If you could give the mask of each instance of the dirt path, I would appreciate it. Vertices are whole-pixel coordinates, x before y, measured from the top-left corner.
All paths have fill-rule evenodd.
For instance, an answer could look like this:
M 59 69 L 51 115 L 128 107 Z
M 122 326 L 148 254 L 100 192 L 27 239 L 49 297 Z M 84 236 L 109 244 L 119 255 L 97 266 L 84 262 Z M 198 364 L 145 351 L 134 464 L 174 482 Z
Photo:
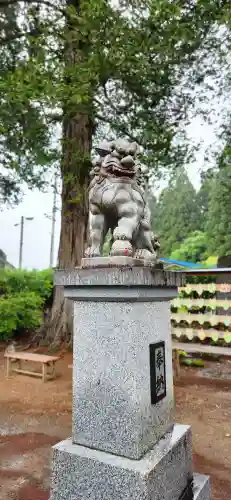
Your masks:
M 68 354 L 62 355 L 57 367 L 60 376 L 57 380 L 44 383 L 36 378 L 21 376 L 13 376 L 8 380 L 6 380 L 3 359 L 3 353 L 0 353 L 0 403 L 1 407 L 0 418 L 0 500 L 47 500 L 49 497 L 51 450 L 52 445 L 71 435 L 72 389 L 72 372 L 67 366 L 72 363 L 72 355 Z
M 222 381 L 214 382 L 208 379 L 201 381 L 199 377 L 195 378 L 195 372 L 189 369 L 185 369 L 179 382 L 176 388 L 176 421 L 192 425 L 194 456 L 194 469 L 198 472 L 210 475 L 212 484 L 212 500 L 228 500 L 231 496 L 231 383 Z
M 72 370 L 67 368 L 72 362 L 70 354 L 63 354 L 58 367 L 60 378 L 54 381 L 43 384 L 40 380 L 24 376 L 14 376 L 7 380 L 5 374 L 3 363 L 3 353 L 0 353 L 0 403 L 1 407 L 0 418 L 0 500 L 49 500 L 51 448 L 54 444 L 71 435 L 72 385 L 71 380 Z M 212 500 L 229 500 L 231 492 L 231 384 L 227 382 L 217 383 L 196 378 L 192 369 L 183 369 L 181 378 L 176 387 L 176 422 L 192 424 L 194 452 L 194 467 L 196 471 L 211 475 L 213 489 Z

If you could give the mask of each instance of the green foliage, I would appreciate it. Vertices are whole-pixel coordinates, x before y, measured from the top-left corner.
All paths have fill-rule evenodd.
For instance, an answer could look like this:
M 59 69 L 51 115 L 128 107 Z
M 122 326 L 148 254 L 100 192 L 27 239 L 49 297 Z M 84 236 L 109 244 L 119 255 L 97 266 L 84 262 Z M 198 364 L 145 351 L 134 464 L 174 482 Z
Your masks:
M 208 169 L 201 177 L 201 186 L 197 194 L 182 167 L 173 174 L 169 185 L 163 190 L 157 203 L 153 205 L 152 216 L 153 228 L 159 235 L 161 246 L 161 255 L 176 260 L 199 262 L 204 262 L 205 267 L 216 265 L 217 256 L 229 255 L 231 250 L 231 166 L 228 160 L 228 156 L 224 156 L 220 161 L 219 166 Z
M 179 350 L 178 353 L 180 357 L 186 357 L 187 355 L 187 353 L 185 351 L 181 350 Z
M 185 365 L 188 366 L 195 366 L 204 367 L 204 363 L 202 359 L 198 359 L 194 358 L 190 355 L 188 354 L 184 351 L 180 350 L 179 353 L 180 359 L 180 363 Z
M 197 275 L 199 276 L 186 276 L 186 282 L 189 286 L 191 284 L 189 283 L 202 284 L 210 284 L 214 283 L 214 276 L 203 276 Z M 212 292 L 211 294 L 208 292 L 204 292 L 202 296 L 204 297 L 202 298 L 211 298 L 214 294 L 216 292 Z
M 37 271 L 5 270 L 1 268 L 0 273 L 0 339 L 7 339 L 15 334 L 19 335 L 20 333 L 34 329 L 40 326 L 43 316 L 43 308 L 46 300 L 51 296 L 52 290 L 52 274 L 51 270 Z
M 213 181 L 209 195 L 208 215 L 207 217 L 206 230 L 208 237 L 208 250 L 210 254 L 221 256 L 229 255 L 231 251 L 231 166 L 227 164 L 219 169 Z
M 15 333 L 20 334 L 22 331 L 29 330 L 36 328 L 41 325 L 43 299 L 37 294 L 33 292 L 28 293 L 23 293 L 7 296 L 0 296 L 0 339 L 4 340 L 9 338 Z
M 4 200 L 20 193 L 22 179 L 30 185 L 42 186 L 47 169 L 60 155 L 61 146 L 65 149 L 65 140 L 55 146 L 52 139 L 59 126 L 86 114 L 89 118 L 89 143 L 97 125 L 104 124 L 118 134 L 124 134 L 135 140 L 144 147 L 144 158 L 155 168 L 181 164 L 185 156 L 184 127 L 187 111 L 191 104 L 191 90 L 195 82 L 206 77 L 205 60 L 213 41 L 212 30 L 214 23 L 227 22 L 228 1 L 201 0 L 197 2 L 160 0 L 123 1 L 116 4 L 102 0 L 69 0 L 59 3 L 54 0 L 37 2 L 10 0 L 1 0 L 0 11 L 0 152 L 5 170 L 1 188 Z M 87 152 L 79 149 L 77 135 L 71 145 L 72 157 L 68 156 L 68 163 L 75 166 L 75 175 L 80 176 L 82 168 L 86 168 L 86 161 L 82 161 Z M 194 63 L 199 58 L 200 68 L 193 73 Z M 180 140 L 176 141 L 177 134 Z
M 156 230 L 156 220 L 157 204 L 157 200 L 155 196 L 151 193 L 148 193 L 148 204 L 150 209 L 151 215 L 151 224 L 154 229 L 155 232 Z
M 210 192 L 212 188 L 213 182 L 216 175 L 214 169 L 215 168 L 210 168 L 204 172 L 201 173 L 201 185 L 199 190 L 197 194 L 197 201 L 200 212 L 200 223 L 198 224 L 198 228 L 202 231 L 206 231 L 206 224 L 208 215 L 209 203 Z
M 207 234 L 200 231 L 195 231 L 188 236 L 182 243 L 179 248 L 172 252 L 170 256 L 171 259 L 186 261 L 190 261 L 195 263 L 201 261 L 207 257 Z
M 22 34 L 22 19 L 20 20 L 21 2 L 1 2 L 0 11 L 0 33 L 2 42 L 0 44 L 0 65 L 1 69 L 0 76 L 0 143 L 1 163 L 0 184 L 1 202 L 7 201 L 16 202 L 21 191 L 21 182 L 25 181 L 29 187 L 37 186 L 41 189 L 43 182 L 44 164 L 48 165 L 51 160 L 49 149 L 49 139 L 50 133 L 45 125 L 44 120 L 35 101 L 36 91 L 33 87 L 33 81 L 29 82 L 23 68 L 28 62 L 27 54 L 28 44 Z
M 159 199 L 153 216 L 154 226 L 154 231 L 159 235 L 161 246 L 161 255 L 164 257 L 168 257 L 174 250 L 178 248 L 189 234 L 194 232 L 197 228 L 200 217 L 199 209 L 197 203 L 196 192 L 184 169 L 180 168 L 173 175 L 169 184 L 162 192 Z
M 181 359 L 181 363 L 187 366 L 195 366 L 204 367 L 205 365 L 203 361 L 204 360 L 199 359 L 195 359 L 191 357 L 187 356 L 188 357 L 182 357 Z
M 53 273 L 50 269 L 41 271 L 28 271 L 17 269 L 16 270 L 0 269 L 0 295 L 5 294 L 7 295 L 18 294 L 22 292 L 28 293 L 31 292 L 39 295 L 42 299 L 46 299 L 50 296 L 52 288 Z
M 103 254 L 104 256 L 108 256 L 110 252 L 111 244 L 111 234 L 108 234 L 105 241 L 103 249 Z
M 210 256 L 205 260 L 203 264 L 205 268 L 206 267 L 211 268 L 213 267 L 216 267 L 218 258 L 217 256 L 212 255 Z

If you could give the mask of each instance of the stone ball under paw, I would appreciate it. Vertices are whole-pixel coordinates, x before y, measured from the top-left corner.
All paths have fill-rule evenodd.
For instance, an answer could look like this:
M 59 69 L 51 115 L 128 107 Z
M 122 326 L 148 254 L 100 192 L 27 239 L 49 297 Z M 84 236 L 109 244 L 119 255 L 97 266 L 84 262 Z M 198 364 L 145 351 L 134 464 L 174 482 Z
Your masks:
M 133 248 L 130 242 L 126 240 L 115 240 L 113 244 L 112 245 L 110 255 L 115 256 L 127 256 L 131 257 L 133 254 Z

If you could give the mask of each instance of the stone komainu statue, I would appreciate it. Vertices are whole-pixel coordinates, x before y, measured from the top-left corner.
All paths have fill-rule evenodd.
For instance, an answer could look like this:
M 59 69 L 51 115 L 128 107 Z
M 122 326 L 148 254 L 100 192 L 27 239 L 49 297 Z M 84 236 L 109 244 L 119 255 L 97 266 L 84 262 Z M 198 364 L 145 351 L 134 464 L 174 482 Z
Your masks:
M 136 258 L 156 261 L 156 251 L 159 245 L 151 230 L 150 211 L 147 202 L 147 196 L 142 185 L 142 170 L 136 159 L 137 145 L 123 140 L 119 139 L 111 142 L 103 142 L 97 149 L 99 156 L 95 162 L 91 173 L 92 179 L 89 188 L 89 222 L 90 244 L 85 253 L 85 257 L 98 257 L 102 255 L 104 242 L 108 231 L 112 232 L 110 256 L 131 256 Z

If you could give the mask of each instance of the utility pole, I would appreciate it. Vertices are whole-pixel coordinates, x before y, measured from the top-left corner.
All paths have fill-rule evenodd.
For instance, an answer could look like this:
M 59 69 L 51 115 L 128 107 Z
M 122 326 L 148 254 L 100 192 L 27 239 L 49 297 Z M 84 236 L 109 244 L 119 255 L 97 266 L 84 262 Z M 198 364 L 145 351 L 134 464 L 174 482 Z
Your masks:
M 56 205 L 57 195 L 57 179 L 58 175 L 56 172 L 54 181 L 53 198 L 52 218 L 51 236 L 50 255 L 50 260 L 49 267 L 51 268 L 53 267 L 54 255 L 54 243 L 55 233 L 56 213 L 57 209 Z
M 20 223 L 14 224 L 14 226 L 19 226 L 20 224 L 20 236 L 19 253 L 19 269 L 23 268 L 22 267 L 23 248 L 24 242 L 24 226 L 25 220 L 32 220 L 35 218 L 33 217 L 27 217 L 21 216 L 21 218 Z
M 23 248 L 24 232 L 24 216 L 21 216 L 20 229 L 20 240 L 19 257 L 19 269 L 23 268 L 22 267 L 22 258 Z

